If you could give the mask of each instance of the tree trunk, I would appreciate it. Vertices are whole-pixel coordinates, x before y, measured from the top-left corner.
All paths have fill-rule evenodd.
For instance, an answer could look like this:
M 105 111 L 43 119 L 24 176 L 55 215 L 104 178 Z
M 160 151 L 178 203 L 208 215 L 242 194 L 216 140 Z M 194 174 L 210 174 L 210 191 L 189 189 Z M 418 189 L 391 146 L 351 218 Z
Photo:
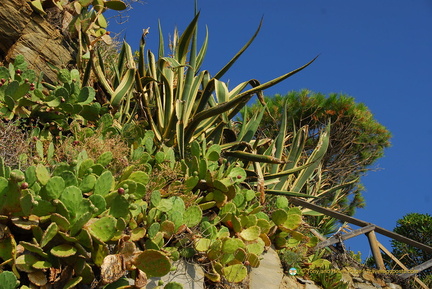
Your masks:
M 57 80 L 57 73 L 55 69 L 46 64 L 49 63 L 58 68 L 64 68 L 74 60 L 73 55 L 73 49 L 69 46 L 70 41 L 62 34 L 62 28 L 70 22 L 72 16 L 66 11 L 60 11 L 57 7 L 50 8 L 51 15 L 55 15 L 58 20 L 59 14 L 61 17 L 60 22 L 50 21 L 49 17 L 50 13 L 44 16 L 34 12 L 30 4 L 25 0 L 2 0 L 0 12 L 0 60 L 6 64 L 13 61 L 17 55 L 22 54 L 28 63 L 30 68 L 38 72 L 43 72 L 45 81 L 53 82 Z

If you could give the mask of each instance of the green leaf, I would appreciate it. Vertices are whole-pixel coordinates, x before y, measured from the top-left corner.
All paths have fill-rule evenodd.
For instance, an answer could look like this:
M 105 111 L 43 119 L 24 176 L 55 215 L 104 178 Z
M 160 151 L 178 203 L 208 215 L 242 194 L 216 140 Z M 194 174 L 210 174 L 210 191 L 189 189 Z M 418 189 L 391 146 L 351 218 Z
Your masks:
M 34 263 L 33 263 L 32 267 L 36 269 L 40 269 L 43 270 L 41 269 L 45 270 L 48 269 L 52 267 L 52 264 L 47 261 L 43 260 L 44 261 L 38 261 Z
M 260 227 L 256 226 L 252 226 L 240 232 L 240 235 L 244 240 L 249 241 L 253 241 L 259 238 L 261 231 Z
M 71 76 L 70 73 L 68 69 L 61 69 L 58 74 L 58 78 L 61 82 L 66 83 L 70 83 L 72 79 L 71 80 Z
M 33 0 L 35 1 L 31 1 L 31 4 L 35 10 L 39 13 L 43 15 L 47 14 L 46 13 L 43 8 L 41 0 Z
M 79 276 L 74 278 L 73 278 L 68 281 L 64 286 L 63 289 L 70 289 L 75 288 L 75 286 L 79 284 L 82 281 L 83 277 Z
M 128 179 L 130 179 L 138 183 L 145 185 L 148 183 L 149 179 L 149 177 L 147 173 L 140 171 L 135 171 L 130 175 Z
M 183 285 L 177 282 L 171 282 L 167 283 L 164 287 L 164 289 L 184 289 Z
M 271 218 L 276 225 L 281 225 L 287 220 L 288 216 L 287 212 L 286 211 L 282 209 L 275 210 L 272 214 Z
M 200 238 L 195 241 L 195 249 L 200 252 L 204 252 L 208 251 L 212 242 L 212 240 L 207 238 Z
M 241 239 L 235 238 L 226 238 L 223 242 L 222 249 L 223 253 L 229 254 L 233 254 L 237 249 L 241 248 L 245 248 L 245 244 L 244 243 Z
M 258 34 L 261 28 L 262 24 L 262 20 L 261 20 L 259 25 L 253 36 L 250 39 L 230 61 L 213 77 L 216 79 L 220 79 L 230 68 L 237 60 L 247 49 L 251 44 L 254 40 Z
M 69 229 L 70 225 L 70 224 L 69 220 L 65 217 L 57 213 L 55 213 L 50 216 L 51 221 L 57 224 L 59 230 L 66 231 Z
M 222 270 L 224 275 L 228 282 L 230 282 L 237 283 L 242 281 L 246 278 L 247 274 L 247 268 L 242 264 L 236 264 L 223 268 Z
M 117 222 L 115 218 L 110 216 L 107 216 L 100 219 L 99 219 L 91 224 L 88 229 L 91 235 L 92 235 L 102 242 L 106 242 L 110 240 L 114 235 L 116 232 L 116 224 Z
M 47 195 L 49 199 L 58 199 L 62 193 L 65 188 L 65 184 L 64 179 L 58 176 L 53 176 L 55 177 L 50 178 L 46 184 L 45 188 L 46 192 Z
M 63 244 L 54 247 L 50 250 L 51 254 L 52 254 L 57 257 L 63 258 L 72 256 L 76 254 L 77 250 L 75 247 L 69 244 Z
M 129 202 L 121 195 L 117 195 L 114 199 L 111 205 L 111 207 L 109 211 L 110 215 L 114 217 L 115 218 L 125 218 L 128 216 L 129 212 Z
M 202 218 L 202 211 L 200 207 L 198 206 L 192 206 L 187 209 L 186 210 L 183 216 L 184 223 L 189 227 L 193 227 L 197 225 L 201 222 Z
M 161 277 L 169 273 L 171 268 L 171 264 L 169 259 L 163 252 L 156 250 L 150 249 L 144 251 L 136 257 L 134 261 L 134 265 L 139 269 L 146 273 L 147 277 Z
M 127 8 L 126 4 L 123 2 L 119 0 L 109 0 L 104 3 L 105 7 L 110 9 L 119 11 L 124 10 Z
M 106 196 L 109 192 L 110 191 L 113 184 L 114 180 L 112 173 L 109 171 L 105 171 L 105 172 L 101 174 L 96 183 L 95 186 L 94 194 L 103 195 L 101 196 Z
M 308 159 L 306 164 L 311 164 L 307 168 L 300 172 L 294 183 L 292 187 L 292 191 L 296 193 L 300 192 L 304 185 L 319 165 L 326 152 L 329 145 L 330 137 L 330 124 L 328 124 L 324 132 L 320 136 L 317 146 L 312 153 Z
M 173 205 L 173 203 L 171 199 L 161 199 L 157 206 L 155 207 L 159 210 L 163 212 L 168 212 L 172 209 Z
M 86 86 L 81 89 L 79 94 L 77 98 L 77 103 L 82 104 L 80 105 L 90 104 L 94 99 L 96 94 L 95 90 L 91 87 Z
M 46 185 L 48 182 L 50 178 L 50 174 L 46 168 L 46 167 L 41 164 L 38 164 L 36 167 L 36 176 L 38 180 L 42 185 Z
M 56 223 L 53 222 L 48 226 L 44 232 L 40 245 L 41 247 L 45 247 L 48 243 L 50 241 L 56 236 L 59 229 Z
M 114 108 L 118 108 L 119 107 L 121 102 L 127 95 L 127 94 L 131 93 L 131 89 L 134 84 L 135 78 L 136 69 L 134 68 L 130 68 L 123 77 L 119 85 L 111 96 L 111 104 Z
M 3 288 L 8 289 L 12 289 L 16 288 L 19 284 L 19 283 L 14 273 L 10 271 L 4 271 L 0 273 L 0 283 L 2 287 Z

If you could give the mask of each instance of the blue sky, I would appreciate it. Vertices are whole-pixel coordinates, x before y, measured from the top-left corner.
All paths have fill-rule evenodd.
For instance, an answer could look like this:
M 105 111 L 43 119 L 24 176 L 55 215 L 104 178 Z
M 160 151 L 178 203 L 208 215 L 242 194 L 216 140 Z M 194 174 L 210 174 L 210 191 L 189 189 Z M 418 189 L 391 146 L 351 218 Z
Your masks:
M 263 16 L 263 26 L 256 40 L 226 76 L 232 87 L 241 82 L 254 78 L 264 82 L 299 67 L 319 54 L 319 58 L 308 68 L 282 83 L 264 92 L 267 96 L 305 88 L 327 94 L 334 92 L 347 94 L 369 107 L 376 119 L 393 133 L 392 147 L 386 150 L 385 157 L 378 161 L 379 170 L 368 173 L 362 180 L 366 188 L 365 196 L 367 204 L 365 209 L 358 210 L 355 217 L 392 230 L 398 220 L 408 213 L 415 212 L 432 214 L 432 173 L 431 169 L 432 159 L 432 112 L 432 0 L 403 1 L 399 0 L 365 1 L 347 1 L 235 0 L 201 0 L 198 4 L 201 12 L 200 19 L 201 33 L 208 25 L 210 41 L 204 68 L 214 74 L 242 47 L 254 32 Z M 146 4 L 134 4 L 133 9 L 126 13 L 129 17 L 125 24 L 115 25 L 116 19 L 110 19 L 111 30 L 117 32 L 122 31 L 131 45 L 137 47 L 143 28 L 151 27 L 146 46 L 156 52 L 158 37 L 157 30 L 159 18 L 166 36 L 170 35 L 176 25 L 181 32 L 193 17 L 194 0 L 146 0 Z M 360 236 L 346 243 L 352 251 L 362 251 L 363 258 L 371 254 L 366 237 Z M 390 249 L 387 238 L 378 234 L 378 240 Z

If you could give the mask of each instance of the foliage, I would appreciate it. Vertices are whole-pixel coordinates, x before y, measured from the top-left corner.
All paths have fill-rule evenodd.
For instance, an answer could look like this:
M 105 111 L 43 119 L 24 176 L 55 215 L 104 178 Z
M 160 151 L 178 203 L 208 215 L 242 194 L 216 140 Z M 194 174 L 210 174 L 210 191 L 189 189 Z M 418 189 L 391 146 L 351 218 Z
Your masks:
M 286 197 L 276 198 L 277 210 L 270 215 L 264 212 L 256 193 L 246 183 L 255 180 L 244 171 L 249 165 L 239 162 L 239 158 L 255 165 L 273 159 L 268 155 L 247 155 L 239 149 L 237 141 L 224 147 L 210 143 L 203 137 L 196 138 L 187 148 L 188 158 L 179 161 L 173 149 L 159 143 L 153 130 L 146 130 L 134 124 L 116 122 L 108 109 L 101 115 L 98 111 L 90 121 L 89 114 L 83 112 L 86 106 L 102 107 L 93 97 L 80 104 L 81 95 L 92 95 L 92 87 L 81 87 L 77 71 L 60 70 L 59 75 L 60 82 L 56 86 L 43 83 L 27 86 L 21 75 L 32 74 L 19 56 L 15 63 L 9 65 L 8 80 L 3 83 L 4 100 L 17 94 L 13 87 L 24 86 L 13 106 L 2 106 L 5 120 L 21 118 L 22 128 L 30 132 L 35 151 L 28 151 L 27 159 L 35 163 L 23 169 L 12 169 L 2 162 L 0 168 L 1 196 L 0 221 L 3 238 L 0 254 L 5 272 L 12 272 L 22 285 L 43 286 L 47 284 L 70 287 L 100 280 L 100 286 L 107 284 L 123 285 L 125 275 L 135 280 L 137 284 L 148 277 L 166 275 L 170 270 L 172 261 L 181 258 L 193 258 L 207 268 L 207 278 L 214 282 L 240 282 L 247 276 L 248 267 L 259 267 L 259 255 L 274 242 L 280 249 L 302 243 L 313 246 L 306 235 L 296 231 L 303 221 L 300 209 L 288 208 Z M 252 141 L 243 134 L 253 135 L 257 126 L 246 124 L 238 138 L 243 144 Z M 41 94 L 48 99 L 21 103 L 21 97 L 34 98 Z M 51 118 L 46 112 L 51 109 L 62 118 Z M 221 158 L 235 145 L 229 160 Z M 292 192 L 277 191 L 278 194 L 296 195 Z M 288 175 L 290 170 L 272 178 Z M 293 170 L 301 173 L 305 166 Z M 16 65 L 21 65 L 22 70 L 16 71 Z M 156 263 L 160 266 L 147 266 Z
M 77 0 L 73 1 L 51 1 L 60 9 L 73 7 L 74 15 L 70 32 L 78 38 L 78 68 L 58 70 L 58 83 L 47 84 L 28 67 L 23 57 L 19 56 L 7 67 L 0 67 L 0 115 L 6 126 L 17 120 L 32 146 L 30 150 L 13 154 L 26 156 L 27 166 L 10 167 L 11 162 L 0 159 L 0 253 L 1 279 L 10 284 L 40 288 L 48 284 L 61 288 L 92 284 L 101 288 L 123 288 L 131 282 L 138 287 L 146 286 L 147 278 L 164 276 L 171 270 L 172 262 L 182 258 L 192 259 L 206 268 L 206 278 L 213 282 L 240 282 L 246 279 L 249 268 L 259 266 L 260 256 L 271 244 L 289 256 L 289 251 L 297 253 L 302 266 L 322 264 L 322 258 L 311 250 L 319 240 L 310 236 L 304 218 L 320 216 L 316 212 L 291 206 L 288 197 L 302 197 L 313 199 L 324 193 L 312 184 L 325 173 L 323 164 L 331 139 L 332 119 L 312 128 L 305 126 L 291 127 L 289 115 L 282 114 L 279 132 L 273 139 L 261 138 L 257 132 L 267 107 L 260 91 L 278 83 L 307 67 L 312 62 L 263 84 L 255 80 L 246 81 L 231 89 L 220 79 L 254 40 L 260 27 L 242 49 L 214 77 L 201 68 L 208 42 L 207 35 L 201 48 L 197 47 L 198 13 L 181 35 L 175 30 L 171 54 L 166 57 L 161 27 L 158 57 L 149 51 L 145 54 L 145 32 L 136 58 L 126 41 L 112 63 L 102 57 L 99 40 L 106 40 L 106 22 L 102 14 L 107 9 L 124 9 L 122 1 Z M 264 106 L 240 125 L 235 125 L 231 120 L 256 93 Z M 44 15 L 48 1 L 36 0 L 31 3 L 38 13 Z M 325 188 L 327 193 L 340 188 L 334 182 Z M 176 288 L 178 284 L 170 283 L 165 288 Z M 317 138 L 311 143 L 311 133 Z
M 305 126 L 309 127 L 305 136 L 306 142 L 301 156 L 306 157 L 310 154 L 311 148 L 315 147 L 318 141 L 320 131 L 326 123 L 331 122 L 330 141 L 329 147 L 324 157 L 320 171 L 315 180 L 306 190 L 310 188 L 318 198 L 318 203 L 324 206 L 344 211 L 349 214 L 353 214 L 355 208 L 364 207 L 364 202 L 361 192 L 363 188 L 358 179 L 365 173 L 378 158 L 382 157 L 385 148 L 389 146 L 390 133 L 374 119 L 371 113 L 364 104 L 355 103 L 354 99 L 345 95 L 335 94 L 326 97 L 322 94 L 305 90 L 298 92 L 291 92 L 285 96 L 277 95 L 273 97 L 266 97 L 267 109 L 264 114 L 256 137 L 273 139 L 278 135 L 281 124 L 282 116 L 287 116 L 287 132 L 293 132 Z M 255 104 L 247 111 L 253 113 L 260 110 L 259 104 Z M 285 140 L 287 144 L 292 143 L 293 135 L 287 134 Z M 246 114 L 243 110 L 243 120 L 248 121 Z
M 428 214 L 410 213 L 397 221 L 397 224 L 393 231 L 404 236 L 429 246 L 432 246 L 432 216 Z M 423 251 L 423 250 L 405 244 L 396 240 L 392 240 L 392 254 L 396 256 L 400 260 L 409 268 L 411 268 L 432 259 L 432 253 Z M 429 276 L 432 272 L 431 267 L 421 272 L 419 275 L 423 277 Z
M 78 70 L 74 69 L 70 70 L 63 69 L 58 72 L 59 81 L 59 85 L 53 85 L 40 81 L 33 70 L 27 68 L 27 64 L 22 56 L 17 56 L 14 63 L 9 63 L 8 68 L 0 66 L 0 80 L 2 84 L 0 88 L 0 115 L 3 119 L 8 120 L 21 119 L 25 120 L 24 125 L 31 135 L 47 139 L 61 136 L 68 133 L 70 129 L 69 125 L 75 121 L 85 125 L 89 122 L 100 120 L 102 115 L 109 111 L 103 107 L 94 99 L 96 94 L 93 88 L 88 86 L 82 87 L 80 80 L 80 75 Z
M 431 224 L 432 218 L 429 214 L 410 213 L 397 221 L 397 224 L 393 231 L 414 240 L 429 246 L 431 246 L 432 228 Z M 391 253 L 403 263 L 406 267 L 410 269 L 432 259 L 432 254 L 404 243 L 393 239 L 391 242 L 393 249 Z M 418 276 L 423 282 L 429 286 L 432 284 L 431 273 L 431 268 L 428 268 L 419 273 Z M 391 270 L 398 269 L 399 265 L 394 262 L 389 256 L 385 255 L 383 257 L 386 267 Z M 376 268 L 375 260 L 371 257 L 366 260 L 365 264 L 370 267 Z M 412 280 L 411 284 L 414 288 L 419 285 Z
M 197 49 L 198 19 L 199 13 L 180 36 L 175 30 L 171 56 L 165 56 L 163 35 L 159 27 L 160 36 L 158 58 L 150 51 L 144 53 L 145 43 L 144 34 L 138 52 L 138 63 L 135 63 L 131 49 L 127 42 L 123 45 L 118 62 L 113 70 L 117 72 L 110 80 L 104 73 L 107 68 L 95 49 L 92 54 L 91 62 L 98 79 L 105 92 L 106 105 L 112 106 L 114 112 L 118 112 L 119 123 L 127 123 L 137 119 L 143 127 L 154 132 L 157 145 L 166 145 L 175 148 L 180 157 L 184 157 L 186 147 L 193 141 L 203 136 L 208 140 L 218 144 L 222 142 L 224 128 L 255 93 L 261 95 L 262 90 L 274 85 L 298 72 L 308 66 L 312 61 L 297 69 L 263 84 L 255 80 L 246 81 L 229 90 L 227 84 L 219 80 L 247 48 L 255 38 L 260 28 L 260 26 L 249 41 L 213 78 L 207 70 L 200 70 L 208 45 L 207 35 L 201 48 Z M 247 85 L 251 85 L 252 89 L 246 89 Z

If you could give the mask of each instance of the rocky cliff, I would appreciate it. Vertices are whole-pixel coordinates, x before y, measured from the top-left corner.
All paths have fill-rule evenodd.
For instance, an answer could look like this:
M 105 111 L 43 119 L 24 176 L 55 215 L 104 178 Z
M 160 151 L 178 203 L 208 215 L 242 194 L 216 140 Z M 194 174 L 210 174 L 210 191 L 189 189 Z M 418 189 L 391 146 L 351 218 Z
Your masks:
M 47 62 L 58 68 L 65 68 L 73 59 L 72 50 L 66 36 L 62 32 L 69 23 L 71 19 L 71 14 L 66 11 L 58 11 L 58 7 L 47 7 L 47 14 L 43 16 L 33 11 L 31 5 L 25 0 L 2 0 L 0 12 L 0 60 L 6 64 L 14 60 L 15 57 L 20 54 L 24 56 L 31 69 L 44 73 L 44 80 L 53 81 L 57 78 L 55 69 L 46 64 Z M 56 15 L 55 19 L 49 15 Z

